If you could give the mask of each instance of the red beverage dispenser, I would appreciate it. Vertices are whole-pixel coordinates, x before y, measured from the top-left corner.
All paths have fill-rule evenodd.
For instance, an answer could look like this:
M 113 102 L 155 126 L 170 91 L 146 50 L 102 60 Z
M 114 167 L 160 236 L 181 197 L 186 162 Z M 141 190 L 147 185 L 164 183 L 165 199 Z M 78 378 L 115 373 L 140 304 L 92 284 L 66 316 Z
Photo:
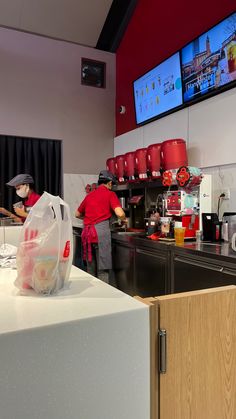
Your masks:
M 165 170 L 176 169 L 182 166 L 187 166 L 188 164 L 187 152 L 186 148 L 186 144 L 185 140 L 181 139 L 171 139 L 164 141 L 161 145 L 161 158 L 162 162 L 161 164 L 163 169 Z
M 130 181 L 135 179 L 134 175 L 135 173 L 135 152 L 129 152 L 124 155 L 124 173 L 126 178 Z
M 147 179 L 147 164 L 146 160 L 147 152 L 147 148 L 140 148 L 135 151 L 135 173 L 138 177 L 140 179 Z
M 160 176 L 160 171 L 161 151 L 161 144 L 159 143 L 155 144 L 152 144 L 147 147 L 147 169 L 153 179 L 154 179 Z
M 114 176 L 115 174 L 115 158 L 110 158 L 108 159 L 107 159 L 106 163 L 106 167 L 108 171 L 110 171 Z
M 115 157 L 115 174 L 118 180 L 118 182 L 124 182 L 124 155 L 119 155 Z

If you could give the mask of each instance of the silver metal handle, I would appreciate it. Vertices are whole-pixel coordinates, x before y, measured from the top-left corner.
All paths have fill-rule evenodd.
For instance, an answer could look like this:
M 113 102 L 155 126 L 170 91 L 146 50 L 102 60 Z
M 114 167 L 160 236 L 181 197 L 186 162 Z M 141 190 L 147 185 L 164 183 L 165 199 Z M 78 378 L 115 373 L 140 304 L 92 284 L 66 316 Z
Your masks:
M 151 251 L 147 251 L 137 248 L 136 249 L 136 253 L 142 254 L 147 256 L 151 256 L 155 258 L 162 259 L 160 260 L 166 261 L 166 257 L 161 254 L 161 255 L 157 252 L 155 253 Z
M 232 268 L 232 270 L 228 268 L 223 268 L 223 273 L 229 275 L 236 276 L 236 270 L 233 270 Z
M 165 374 L 166 372 L 166 331 L 165 329 L 161 329 L 158 331 L 159 341 L 159 371 L 161 374 Z
M 198 262 L 183 258 L 179 257 L 175 257 L 174 260 L 175 261 L 199 267 L 207 268 L 206 269 L 215 271 L 220 272 L 222 272 L 224 268 L 221 266 L 215 265 L 210 263 L 202 262 Z

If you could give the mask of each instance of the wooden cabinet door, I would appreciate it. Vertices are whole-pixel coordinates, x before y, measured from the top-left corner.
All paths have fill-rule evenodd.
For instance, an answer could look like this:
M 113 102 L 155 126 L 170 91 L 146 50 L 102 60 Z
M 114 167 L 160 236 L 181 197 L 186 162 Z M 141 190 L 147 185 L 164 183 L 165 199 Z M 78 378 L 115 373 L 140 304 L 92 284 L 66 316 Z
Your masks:
M 159 315 L 159 330 L 166 330 L 166 374 L 159 373 L 159 419 L 236 419 L 236 286 L 230 286 L 159 297 L 156 299 Z
M 150 362 L 151 368 L 150 372 L 151 378 L 151 419 L 236 419 L 236 286 L 228 286 L 216 288 L 176 294 L 141 300 L 150 305 Z M 165 369 L 165 373 L 160 373 L 160 368 Z M 165 338 L 160 338 L 160 331 Z M 166 349 L 161 352 L 161 347 Z

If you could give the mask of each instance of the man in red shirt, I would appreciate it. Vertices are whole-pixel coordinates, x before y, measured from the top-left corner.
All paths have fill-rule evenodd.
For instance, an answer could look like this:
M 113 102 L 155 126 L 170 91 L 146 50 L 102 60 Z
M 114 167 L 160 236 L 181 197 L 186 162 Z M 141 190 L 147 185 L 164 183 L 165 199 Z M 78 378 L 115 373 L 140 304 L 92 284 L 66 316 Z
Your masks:
M 112 267 L 111 242 L 111 236 L 109 224 L 109 220 L 114 213 L 118 218 L 124 221 L 126 217 L 119 200 L 116 194 L 112 190 L 112 184 L 115 183 L 115 177 L 110 171 L 104 170 L 100 172 L 98 180 L 98 188 L 87 195 L 78 208 L 75 215 L 75 216 L 84 220 L 84 228 L 82 233 L 83 253 L 84 258 L 87 262 L 87 271 L 93 275 L 96 276 L 106 282 L 108 282 L 108 277 L 109 271 Z
M 37 202 L 40 197 L 33 189 L 34 180 L 31 175 L 27 174 L 20 174 L 11 179 L 7 184 L 8 186 L 15 187 L 17 195 L 24 200 L 21 204 L 17 203 L 13 205 L 14 207 L 15 214 L 9 211 L 4 208 L 0 208 L 0 213 L 1 213 L 11 218 L 15 219 L 15 221 L 20 221 L 24 222 L 29 212 L 33 205 Z

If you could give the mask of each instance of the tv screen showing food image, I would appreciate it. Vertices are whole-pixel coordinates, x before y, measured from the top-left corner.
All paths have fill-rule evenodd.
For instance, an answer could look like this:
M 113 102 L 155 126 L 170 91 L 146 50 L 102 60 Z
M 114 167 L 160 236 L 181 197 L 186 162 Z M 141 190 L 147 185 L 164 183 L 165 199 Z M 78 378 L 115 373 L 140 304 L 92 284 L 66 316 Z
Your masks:
M 182 105 L 182 88 L 181 77 L 180 54 L 177 52 L 169 58 L 164 61 L 138 79 L 134 81 L 133 86 L 136 120 L 137 124 L 141 124 L 156 118 Z
M 181 49 L 181 63 L 182 73 L 183 95 L 184 103 L 201 99 L 204 96 L 218 93 L 223 89 L 233 87 L 236 83 L 236 13 L 232 14 L 203 34 Z

